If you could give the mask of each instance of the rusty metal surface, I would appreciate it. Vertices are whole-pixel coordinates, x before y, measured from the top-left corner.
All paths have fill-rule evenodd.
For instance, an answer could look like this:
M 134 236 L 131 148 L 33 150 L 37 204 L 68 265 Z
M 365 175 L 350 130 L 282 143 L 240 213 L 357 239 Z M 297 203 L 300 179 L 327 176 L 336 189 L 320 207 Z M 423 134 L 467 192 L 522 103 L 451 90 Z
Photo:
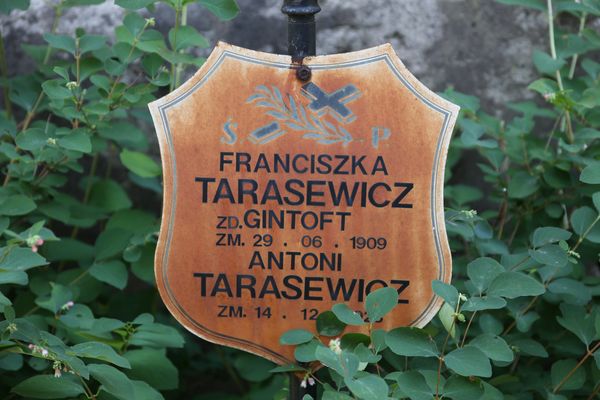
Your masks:
M 198 73 L 178 90 L 150 105 L 160 142 L 164 174 L 164 211 L 155 268 L 159 292 L 170 311 L 185 327 L 206 340 L 252 352 L 283 365 L 293 360 L 292 348 L 278 344 L 280 335 L 288 330 L 302 328 L 315 331 L 314 311 L 327 311 L 333 305 L 344 301 L 340 284 L 345 286 L 350 306 L 361 310 L 366 292 L 387 285 L 399 288 L 399 306 L 376 327 L 423 326 L 435 315 L 442 302 L 432 293 L 431 280 L 451 281 L 451 260 L 444 224 L 443 201 L 444 168 L 449 140 L 459 109 L 427 89 L 406 70 L 389 44 L 355 53 L 305 58 L 305 63 L 313 69 L 310 83 L 298 81 L 290 57 L 255 52 L 220 43 Z M 273 226 L 254 228 L 255 216 L 265 212 L 282 217 L 283 229 L 272 219 Z M 285 163 L 289 156 L 291 166 L 287 172 Z M 359 248 L 363 237 L 366 248 Z

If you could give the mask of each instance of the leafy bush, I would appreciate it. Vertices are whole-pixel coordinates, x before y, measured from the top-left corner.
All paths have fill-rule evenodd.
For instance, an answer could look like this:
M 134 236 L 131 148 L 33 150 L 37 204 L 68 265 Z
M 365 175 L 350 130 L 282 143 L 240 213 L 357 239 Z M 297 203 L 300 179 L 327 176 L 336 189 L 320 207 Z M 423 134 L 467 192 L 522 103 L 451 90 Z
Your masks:
M 292 331 L 282 337 L 282 343 L 296 343 L 296 358 L 310 363 L 300 365 L 306 382 L 318 381 L 324 400 L 437 399 L 471 400 L 522 399 L 593 399 L 600 396 L 600 319 L 598 261 L 600 246 L 600 64 L 593 59 L 600 47 L 600 35 L 585 24 L 600 15 L 600 2 L 596 0 L 579 1 L 499 0 L 540 10 L 548 14 L 550 54 L 536 49 L 532 60 L 542 77 L 529 86 L 541 99 L 507 105 L 517 115 L 506 122 L 481 110 L 478 99 L 449 90 L 444 95 L 462 106 L 458 137 L 453 140 L 449 172 L 467 155 L 474 157 L 487 185 L 485 194 L 477 187 L 454 182 L 450 172 L 446 189 L 446 221 L 454 258 L 453 286 L 433 281 L 433 289 L 445 302 L 436 319 L 424 329 L 401 327 L 385 333 L 372 324 L 397 303 L 397 293 L 383 289 L 370 294 L 365 303 L 367 321 L 340 304 L 320 316 L 314 332 Z M 371 335 L 348 334 L 337 337 L 346 325 L 366 326 Z M 477 214 L 473 205 L 480 205 L 485 211 Z M 556 24 L 556 17 L 564 22 L 564 29 Z M 319 363 L 327 367 L 316 372 Z
M 204 7 L 223 21 L 233 18 L 239 10 L 234 0 L 170 0 L 162 2 L 176 15 L 174 27 L 155 26 L 155 20 L 142 8 L 154 6 L 154 0 L 116 0 L 127 12 L 122 24 L 116 28 L 114 38 L 88 34 L 80 28 L 74 36 L 56 34 L 62 13 L 69 7 L 99 4 L 104 0 L 61 0 L 53 3 L 53 30 L 44 35 L 45 45 L 21 45 L 36 67 L 33 73 L 8 76 L 4 45 L 0 35 L 0 66 L 3 108 L 0 112 L 0 164 L 4 178 L 0 194 L 0 313 L 0 398 L 72 398 L 142 400 L 163 399 L 162 390 L 174 397 L 192 398 L 201 386 L 226 393 L 245 393 L 254 384 L 241 381 L 239 373 L 250 382 L 270 378 L 255 391 L 272 393 L 281 389 L 283 377 L 269 377 L 270 363 L 259 369 L 247 355 L 206 345 L 201 348 L 190 341 L 184 350 L 184 332 L 167 316 L 154 286 L 153 259 L 159 222 L 158 217 L 161 196 L 160 167 L 148 154 L 150 148 L 147 131 L 151 131 L 147 104 L 180 84 L 186 68 L 195 69 L 205 61 L 196 55 L 198 47 L 208 47 L 208 41 L 192 27 L 185 24 L 188 7 Z M 9 13 L 13 8 L 28 9 L 29 0 L 1 0 L 0 12 Z M 231 390 L 226 379 L 231 375 L 238 381 L 237 389 Z M 180 374 L 185 385 L 177 392 Z
M 0 390 L 10 398 L 159 399 L 163 398 L 222 399 L 284 399 L 286 394 L 284 374 L 270 374 L 273 364 L 248 354 L 193 341 L 167 316 L 156 293 L 152 268 L 161 192 L 159 167 L 149 155 L 147 103 L 178 86 L 186 71 L 203 63 L 193 48 L 209 44 L 194 28 L 186 25 L 188 6 L 203 6 L 224 21 L 234 17 L 238 10 L 233 0 L 164 0 L 175 15 L 175 27 L 156 27 L 145 8 L 154 9 L 155 0 L 115 0 L 129 11 L 112 39 L 78 30 L 74 37 L 55 33 L 64 8 L 100 3 L 104 0 L 60 0 L 55 7 L 54 30 L 44 36 L 47 45 L 22 45 L 37 67 L 33 73 L 8 76 L 3 43 L 0 35 L 0 67 L 3 109 L 0 113 L 0 161 L 5 180 L 0 192 L 0 313 Z M 274 370 L 278 372 L 297 371 L 309 384 L 316 379 L 324 400 L 403 398 L 420 399 L 594 399 L 600 391 L 600 323 L 598 261 L 600 234 L 600 64 L 592 60 L 600 46 L 600 36 L 586 23 L 600 16 L 600 1 L 500 0 L 548 12 L 551 52 L 536 51 L 532 58 L 542 77 L 530 86 L 540 95 L 539 101 L 508 104 L 516 116 L 508 122 L 481 111 L 478 99 L 449 90 L 444 95 L 461 105 L 460 132 L 453 141 L 447 175 L 447 226 L 453 251 L 455 276 L 452 286 L 434 281 L 434 289 L 446 302 L 438 316 L 426 329 L 400 328 L 384 333 L 340 306 L 319 316 L 315 332 L 291 331 L 281 341 L 297 347 L 298 359 L 310 362 Z M 475 155 L 487 186 L 484 190 L 451 177 L 461 161 Z M 370 320 L 377 320 L 396 304 L 395 292 L 383 290 L 372 293 L 365 305 Z M 28 0 L 1 0 L 0 13 L 29 7 Z M 341 335 L 347 324 L 371 326 L 370 335 Z

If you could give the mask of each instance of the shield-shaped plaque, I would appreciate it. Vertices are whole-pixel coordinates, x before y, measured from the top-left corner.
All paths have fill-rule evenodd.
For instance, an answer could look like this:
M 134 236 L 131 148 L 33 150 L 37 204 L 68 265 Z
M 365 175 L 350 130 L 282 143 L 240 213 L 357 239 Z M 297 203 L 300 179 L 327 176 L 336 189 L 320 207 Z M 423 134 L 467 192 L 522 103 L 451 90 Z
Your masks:
M 361 311 L 367 294 L 386 285 L 398 289 L 398 307 L 375 326 L 387 329 L 400 326 L 424 326 L 442 305 L 431 289 L 432 280 L 451 281 L 451 260 L 444 223 L 443 190 L 446 153 L 459 108 L 429 90 L 407 71 L 389 44 L 354 53 L 306 58 L 303 63 L 313 71 L 310 80 L 300 81 L 289 56 L 260 53 L 220 43 L 197 74 L 176 91 L 150 105 L 160 142 L 164 174 L 164 209 L 156 262 L 156 276 L 161 296 L 172 314 L 188 329 L 206 340 L 252 352 L 283 365 L 293 360 L 293 349 L 278 342 L 284 331 L 303 328 L 314 332 L 316 316 L 339 302 Z

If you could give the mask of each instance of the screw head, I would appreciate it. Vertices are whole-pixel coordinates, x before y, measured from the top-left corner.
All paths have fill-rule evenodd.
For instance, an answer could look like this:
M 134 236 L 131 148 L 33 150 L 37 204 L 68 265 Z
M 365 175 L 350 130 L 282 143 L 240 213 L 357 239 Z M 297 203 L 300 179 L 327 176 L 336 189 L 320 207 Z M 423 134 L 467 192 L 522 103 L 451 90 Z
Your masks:
M 303 82 L 307 82 L 311 80 L 312 74 L 311 68 L 305 65 L 302 65 L 297 69 L 296 74 L 298 79 Z

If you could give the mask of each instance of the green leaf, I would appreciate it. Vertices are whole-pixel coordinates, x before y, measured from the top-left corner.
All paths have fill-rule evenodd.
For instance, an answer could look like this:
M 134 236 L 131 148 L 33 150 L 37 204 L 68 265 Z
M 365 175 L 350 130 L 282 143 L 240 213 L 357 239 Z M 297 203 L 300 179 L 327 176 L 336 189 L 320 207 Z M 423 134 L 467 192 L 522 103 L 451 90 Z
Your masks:
M 577 361 L 573 359 L 568 359 L 566 360 L 561 360 L 556 362 L 552 365 L 551 372 L 552 385 L 555 389 L 567 375 L 577 366 Z M 561 390 L 577 390 L 582 388 L 586 381 L 586 373 L 585 368 L 577 368 L 568 379 L 564 383 L 561 388 Z
M 129 244 L 132 233 L 122 229 L 107 229 L 98 236 L 95 244 L 96 260 L 103 260 L 120 254 Z
M 363 400 L 379 400 L 387 398 L 389 390 L 387 383 L 377 375 L 370 374 L 354 380 L 352 379 L 346 378 L 344 382 L 355 396 Z
M 9 14 L 12 10 L 17 9 L 22 10 L 26 10 L 29 8 L 30 4 L 30 0 L 2 0 L 4 1 L 0 1 L 0 13 Z
M 317 318 L 316 322 L 317 332 L 322 336 L 330 337 L 334 337 L 340 335 L 346 329 L 346 324 L 339 320 L 332 311 L 327 311 L 320 314 Z
M 537 192 L 539 187 L 539 180 L 534 176 L 529 175 L 527 172 L 518 172 L 514 174 L 508 185 L 508 194 L 510 198 L 515 199 L 523 199 L 528 197 Z
M 396 376 L 396 380 L 403 393 L 412 400 L 431 400 L 435 397 L 435 393 L 431 390 L 422 374 L 416 371 L 407 371 Z
M 182 26 L 178 28 L 180 29 L 172 28 L 169 33 L 169 41 L 172 49 L 177 51 L 191 47 L 197 47 L 204 48 L 209 47 L 209 43 L 207 39 L 197 31 L 194 27 L 190 26 Z
M 200 0 L 199 3 L 206 7 L 210 12 L 217 16 L 220 20 L 225 21 L 230 20 L 236 17 L 240 10 L 235 0 Z
M 450 285 L 438 280 L 434 280 L 432 283 L 432 288 L 435 293 L 442 298 L 454 309 L 456 308 L 458 302 L 459 294 L 457 289 L 451 285 Z
M 30 213 L 36 209 L 37 207 L 36 203 L 30 198 L 26 196 L 22 195 L 12 195 L 4 199 L 0 204 L 0 215 L 13 216 L 19 216 L 24 215 Z
M 94 263 L 89 270 L 90 275 L 100 281 L 108 284 L 122 290 L 127 286 L 128 276 L 127 268 L 123 262 L 116 260 L 108 261 Z
M 341 354 L 337 354 L 327 347 L 323 346 L 318 346 L 315 351 L 315 355 L 318 361 L 326 367 L 335 371 L 340 375 L 346 378 L 353 378 L 359 369 L 360 360 L 357 356 L 347 351 L 343 351 Z
M 354 400 L 354 398 L 348 395 L 343 392 L 339 392 L 331 390 L 326 389 L 324 390 L 322 400 Z
M 592 296 L 590 289 L 583 283 L 574 279 L 564 278 L 553 280 L 548 286 L 548 290 L 552 293 L 556 294 L 562 297 L 565 302 L 576 305 L 584 306 L 591 302 Z
M 558 85 L 555 81 L 548 79 L 538 79 L 528 86 L 529 89 L 537 92 L 543 95 L 553 94 L 559 91 Z
M 477 290 L 480 294 L 486 291 L 493 280 L 499 275 L 505 271 L 505 268 L 495 260 L 491 258 L 478 258 L 467 265 L 467 274 Z
M 155 348 L 169 347 L 176 348 L 181 348 L 184 344 L 184 340 L 180 333 L 173 327 L 156 323 L 146 324 L 139 326 L 131 338 L 130 343 L 131 345 L 140 346 L 147 346 Z
M 408 327 L 401 327 L 388 332 L 385 342 L 394 353 L 402 356 L 421 357 L 439 357 L 439 352 L 435 343 L 426 332 L 420 329 Z
M 444 303 L 440 309 L 439 314 L 438 312 L 438 317 L 442 323 L 445 329 L 450 335 L 452 338 L 456 338 L 455 308 L 454 310 L 448 303 Z
M 600 184 L 600 163 L 593 163 L 586 167 L 582 172 L 580 176 L 580 180 L 585 183 L 590 184 Z
M 155 0 L 116 0 L 116 4 L 123 8 L 127 9 L 128 10 L 137 10 L 139 9 L 148 7 L 152 5 L 157 1 Z
M 81 129 L 72 130 L 71 133 L 64 136 L 60 136 L 57 141 L 57 144 L 62 147 L 69 150 L 78 151 L 84 153 L 89 153 L 92 151 L 92 147 L 91 143 L 90 136 L 85 130 Z
M 344 335 L 341 339 L 341 347 L 344 349 L 349 349 L 353 351 L 355 350 L 355 348 L 362 344 L 364 346 L 368 347 L 371 340 L 369 336 L 364 334 L 358 333 L 349 333 Z
M 145 154 L 124 149 L 119 156 L 124 166 L 132 172 L 142 177 L 147 178 L 155 177 L 161 175 L 161 167 L 153 160 Z
M 512 362 L 514 358 L 514 354 L 506 342 L 499 336 L 484 333 L 478 336 L 469 342 L 469 346 L 477 347 L 480 350 L 489 358 L 495 361 L 508 362 Z
M 114 349 L 106 344 L 98 342 L 85 342 L 72 346 L 70 349 L 70 353 L 81 358 L 92 358 L 108 362 L 123 368 L 131 368 L 130 362 L 125 358 L 117 354 Z
M 530 250 L 529 253 L 532 258 L 537 262 L 541 264 L 559 268 L 565 266 L 568 262 L 568 255 L 566 251 L 557 245 L 546 245 L 542 247 L 535 250 Z
M 533 61 L 535 66 L 540 73 L 550 75 L 561 69 L 566 63 L 563 59 L 555 59 L 546 53 L 538 50 L 534 50 L 533 55 Z
M 492 373 L 491 365 L 489 359 L 482 351 L 475 347 L 468 346 L 454 350 L 445 356 L 444 359 L 447 367 L 456 373 L 463 376 L 468 376 L 491 377 Z
M 272 362 L 260 357 L 250 354 L 242 354 L 237 356 L 234 362 L 234 367 L 242 378 L 246 381 L 257 383 L 263 382 L 272 377 L 271 372 L 274 366 Z
M 72 92 L 66 88 L 62 80 L 54 79 L 56 80 L 51 80 L 47 81 L 42 84 L 42 88 L 44 92 L 48 97 L 49 99 L 54 100 L 63 100 L 72 98 L 73 96 Z
M 574 211 L 571 216 L 571 223 L 574 231 L 581 237 L 585 235 L 586 239 L 594 243 L 600 243 L 600 223 L 596 222 L 599 217 L 598 213 L 590 207 L 583 207 Z
M 82 36 L 79 40 L 79 46 L 81 54 L 98 50 L 104 47 L 106 43 L 106 36 L 98 35 L 91 35 L 87 34 Z
M 512 299 L 525 296 L 537 296 L 545 293 L 545 287 L 540 282 L 528 275 L 518 272 L 504 272 L 497 277 L 491 283 L 488 291 L 488 295 L 493 296 L 498 296 Z
M 131 208 L 132 204 L 127 193 L 123 188 L 123 187 L 113 180 L 107 179 L 103 180 L 99 180 L 93 184 L 90 194 L 89 204 L 110 213 Z
M 147 349 L 130 350 L 124 355 L 131 365 L 131 370 L 125 372 L 131 379 L 140 380 L 152 385 L 155 388 L 161 390 L 172 390 L 178 388 L 179 376 L 177 368 L 167 357 L 163 350 Z
M 462 309 L 464 311 L 481 311 L 486 310 L 501 309 L 505 307 L 507 303 L 503 298 L 499 297 L 489 296 L 484 297 L 471 297 L 463 304 Z
M 80 382 L 66 376 L 56 378 L 50 375 L 36 375 L 21 382 L 12 388 L 12 392 L 20 396 L 37 399 L 51 399 L 74 398 L 86 393 Z
M 322 346 L 321 342 L 315 339 L 310 342 L 302 344 L 296 347 L 294 351 L 294 355 L 296 360 L 303 363 L 311 362 L 316 360 L 316 351 L 319 346 Z
M 348 325 L 357 326 L 364 325 L 364 321 L 359 313 L 351 309 L 345 304 L 337 304 L 332 307 L 332 311 L 339 320 Z
M 0 285 L 5 284 L 28 285 L 28 276 L 26 272 L 20 271 L 7 271 L 0 269 Z
M 600 192 L 596 192 L 598 193 L 594 193 L 594 194 L 592 197 L 594 205 L 596 209 L 596 211 L 600 212 Z
M 43 129 L 36 128 L 32 128 L 22 132 L 17 135 L 16 139 L 16 143 L 18 147 L 24 150 L 31 151 L 38 151 L 42 149 L 47 143 L 48 138 Z
M 76 46 L 75 39 L 69 36 L 63 35 L 59 35 L 48 33 L 44 34 L 44 38 L 49 45 L 53 48 L 66 51 L 74 55 L 76 51 Z
M 63 285 L 51 282 L 51 291 L 47 294 L 36 299 L 35 303 L 41 308 L 45 309 L 55 314 L 57 314 L 69 301 L 73 301 L 73 295 L 70 289 Z
M 542 227 L 535 230 L 533 236 L 533 246 L 537 248 L 545 245 L 550 244 L 557 243 L 561 241 L 566 241 L 570 239 L 572 235 L 572 233 L 566 230 L 560 228 L 552 227 Z
M 396 307 L 398 303 L 398 293 L 396 289 L 391 287 L 383 287 L 367 295 L 365 304 L 365 308 L 371 324 L 379 321 Z
M 135 390 L 134 386 L 128 377 L 123 373 L 115 368 L 108 365 L 96 364 L 89 364 L 88 366 L 91 376 L 102 384 L 101 389 L 121 400 L 131 400 L 134 396 Z
M 542 11 L 546 11 L 546 6 L 543 0 L 495 0 L 498 2 L 503 4 L 520 6 L 524 7 L 533 8 Z
M 546 358 L 549 356 L 547 352 L 543 346 L 538 342 L 534 340 L 530 339 L 519 339 L 511 344 L 516 348 L 518 352 L 528 355 L 542 358 Z
M 162 394 L 152 387 L 147 383 L 143 381 L 138 381 L 134 380 L 132 382 L 134 389 L 135 394 L 133 400 L 164 400 Z
M 497 400 L 489 397 L 482 397 L 484 391 L 481 387 L 479 382 L 469 379 L 454 375 L 453 375 L 444 383 L 443 392 L 444 398 L 447 398 L 455 400 Z M 502 396 L 499 400 L 503 400 Z
M 315 337 L 311 332 L 304 330 L 298 329 L 296 330 L 292 330 L 285 333 L 281 336 L 280 340 L 280 344 L 285 345 L 297 345 L 309 342 Z
M 592 315 L 586 313 L 586 309 L 584 307 L 561 303 L 560 308 L 562 313 L 562 317 L 558 317 L 556 318 L 560 325 L 571 332 L 579 338 L 588 348 L 594 340 L 600 339 L 600 333 L 595 330 L 595 321 Z

